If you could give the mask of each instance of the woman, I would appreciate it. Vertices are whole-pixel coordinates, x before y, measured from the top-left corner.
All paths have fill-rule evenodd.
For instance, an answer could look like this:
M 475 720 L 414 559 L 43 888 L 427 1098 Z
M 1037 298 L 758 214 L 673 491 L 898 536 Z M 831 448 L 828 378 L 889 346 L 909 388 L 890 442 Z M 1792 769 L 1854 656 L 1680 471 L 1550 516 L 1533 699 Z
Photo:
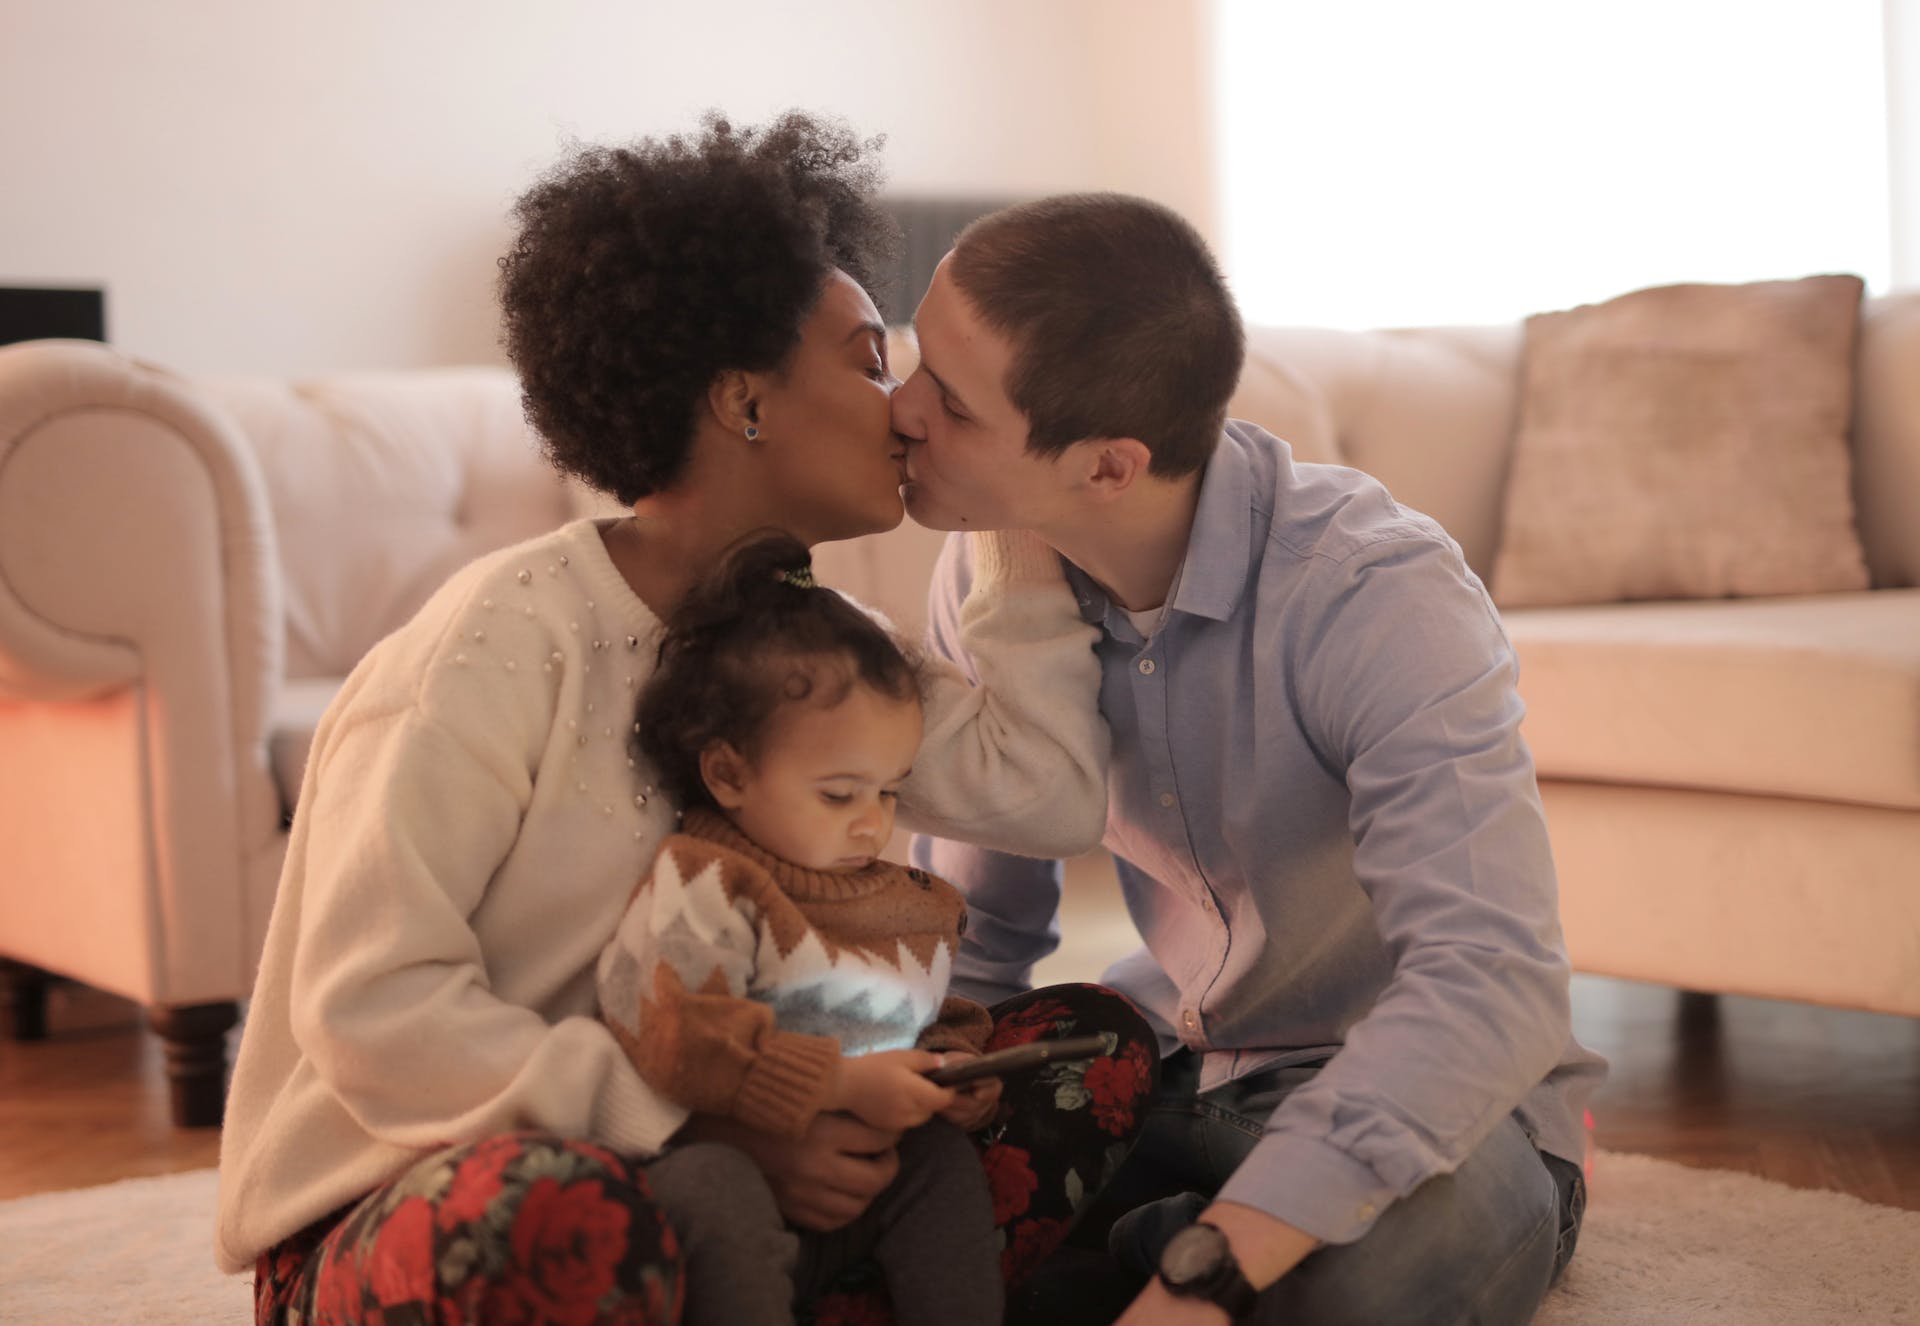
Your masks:
M 681 1291 L 673 1237 L 649 1201 L 636 1162 L 684 1135 L 728 1136 L 760 1162 L 789 1221 L 824 1231 L 846 1225 L 892 1177 L 891 1136 L 831 1115 L 796 1145 L 694 1120 L 647 1088 L 594 1012 L 594 962 L 676 813 L 630 740 L 634 697 L 650 671 L 661 619 L 721 551 L 749 532 L 775 526 L 810 544 L 888 529 L 902 518 L 883 328 L 865 289 L 891 231 L 874 204 L 874 146 L 795 113 L 758 132 L 710 118 L 701 135 L 579 152 L 523 197 L 501 284 L 507 343 L 551 462 L 632 507 L 626 519 L 580 522 L 470 565 L 358 666 L 317 730 L 230 1096 L 222 1150 L 218 1258 L 230 1272 L 256 1263 L 259 1321 L 357 1320 L 387 1310 L 500 1321 L 672 1321 Z M 968 615 L 982 686 L 948 671 L 928 695 L 929 726 L 904 803 L 920 827 L 1042 855 L 1084 849 L 1104 822 L 1106 734 L 1093 706 L 1098 666 L 1055 557 L 1036 541 L 992 535 L 975 553 L 983 574 Z M 1111 1147 L 1088 1120 L 1033 1119 L 1050 1141 L 1078 1137 L 1081 1173 Z M 1057 1219 L 1008 1236 L 1025 1260 L 1058 1233 Z M 1113 1010 L 1133 1047 L 1148 1035 L 1129 1010 Z

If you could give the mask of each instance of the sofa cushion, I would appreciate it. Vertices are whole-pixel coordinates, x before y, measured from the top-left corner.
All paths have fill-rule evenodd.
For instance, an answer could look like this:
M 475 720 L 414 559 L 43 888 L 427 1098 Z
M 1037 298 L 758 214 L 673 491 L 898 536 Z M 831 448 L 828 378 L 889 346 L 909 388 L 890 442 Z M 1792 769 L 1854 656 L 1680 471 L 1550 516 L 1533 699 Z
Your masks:
M 1867 565 L 1854 526 L 1848 438 L 1853 392 L 1853 358 L 1862 282 L 1850 275 L 1734 286 L 1679 285 L 1639 291 L 1601 304 L 1536 316 L 1527 320 L 1520 419 L 1492 588 L 1497 603 L 1512 607 L 1700 597 L 1810 594 L 1867 589 Z
M 1809 798 L 1920 810 L 1920 589 L 1812 597 L 1711 603 L 1664 603 L 1508 611 L 1503 616 L 1520 658 L 1520 691 L 1528 707 L 1524 730 L 1542 777 Z

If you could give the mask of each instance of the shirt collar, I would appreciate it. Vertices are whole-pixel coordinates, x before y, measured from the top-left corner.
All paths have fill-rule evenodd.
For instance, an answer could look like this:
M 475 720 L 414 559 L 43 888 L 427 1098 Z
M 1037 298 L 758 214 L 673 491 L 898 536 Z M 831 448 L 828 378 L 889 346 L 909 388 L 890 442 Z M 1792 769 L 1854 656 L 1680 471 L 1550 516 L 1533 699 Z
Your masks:
M 1252 521 L 1252 467 L 1243 445 L 1230 431 L 1222 436 L 1203 473 L 1193 521 L 1171 607 L 1172 611 L 1219 620 L 1229 619 L 1248 582 L 1248 563 Z M 1091 577 L 1069 563 L 1070 578 L 1080 604 L 1083 619 L 1097 624 L 1108 621 L 1109 597 Z
M 1223 621 L 1229 618 L 1247 586 L 1253 496 L 1251 463 L 1241 442 L 1230 433 L 1224 433 L 1204 473 L 1183 567 L 1172 608 L 1176 611 Z

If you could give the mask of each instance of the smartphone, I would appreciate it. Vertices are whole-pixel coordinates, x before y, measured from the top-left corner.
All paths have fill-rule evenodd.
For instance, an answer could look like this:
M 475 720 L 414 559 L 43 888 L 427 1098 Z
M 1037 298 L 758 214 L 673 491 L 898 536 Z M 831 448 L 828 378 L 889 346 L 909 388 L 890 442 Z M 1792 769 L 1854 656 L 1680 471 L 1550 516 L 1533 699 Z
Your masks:
M 986 1077 L 1001 1077 L 1052 1062 L 1084 1060 L 1111 1053 L 1118 1041 L 1111 1032 L 1092 1035 L 1036 1041 L 988 1053 L 931 1071 L 927 1075 L 929 1080 L 939 1086 L 956 1086 Z

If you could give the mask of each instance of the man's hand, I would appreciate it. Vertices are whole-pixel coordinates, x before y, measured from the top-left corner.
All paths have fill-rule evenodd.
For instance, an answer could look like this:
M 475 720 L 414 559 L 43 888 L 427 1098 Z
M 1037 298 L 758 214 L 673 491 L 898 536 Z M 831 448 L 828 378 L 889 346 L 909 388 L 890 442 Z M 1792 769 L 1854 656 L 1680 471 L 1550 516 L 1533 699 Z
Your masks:
M 1262 1290 L 1278 1280 L 1320 1244 L 1314 1237 L 1257 1209 L 1232 1202 L 1215 1202 L 1197 1218 L 1218 1227 L 1226 1236 L 1243 1273 L 1255 1288 Z M 1155 1277 L 1134 1301 L 1115 1326 L 1229 1326 L 1226 1311 L 1204 1300 L 1181 1298 L 1170 1293 Z
M 725 1142 L 747 1153 L 766 1176 L 782 1215 L 796 1227 L 819 1232 L 837 1230 L 857 1218 L 898 1173 L 897 1132 L 879 1129 L 849 1115 L 820 1113 L 799 1140 L 773 1136 L 728 1119 L 697 1115 L 679 1131 L 683 1139 Z
M 941 1118 L 967 1132 L 978 1131 L 994 1118 L 1002 1093 L 1002 1081 L 997 1078 L 981 1078 L 954 1088 L 954 1102 L 938 1111 Z M 949 1051 L 940 1055 L 941 1067 L 952 1065 L 980 1056 L 968 1051 Z
M 830 1108 L 850 1111 L 874 1127 L 898 1132 L 917 1126 L 954 1104 L 954 1091 L 930 1082 L 924 1075 L 941 1064 L 939 1054 L 913 1049 L 876 1052 L 842 1059 L 836 1085 L 828 1103 Z

